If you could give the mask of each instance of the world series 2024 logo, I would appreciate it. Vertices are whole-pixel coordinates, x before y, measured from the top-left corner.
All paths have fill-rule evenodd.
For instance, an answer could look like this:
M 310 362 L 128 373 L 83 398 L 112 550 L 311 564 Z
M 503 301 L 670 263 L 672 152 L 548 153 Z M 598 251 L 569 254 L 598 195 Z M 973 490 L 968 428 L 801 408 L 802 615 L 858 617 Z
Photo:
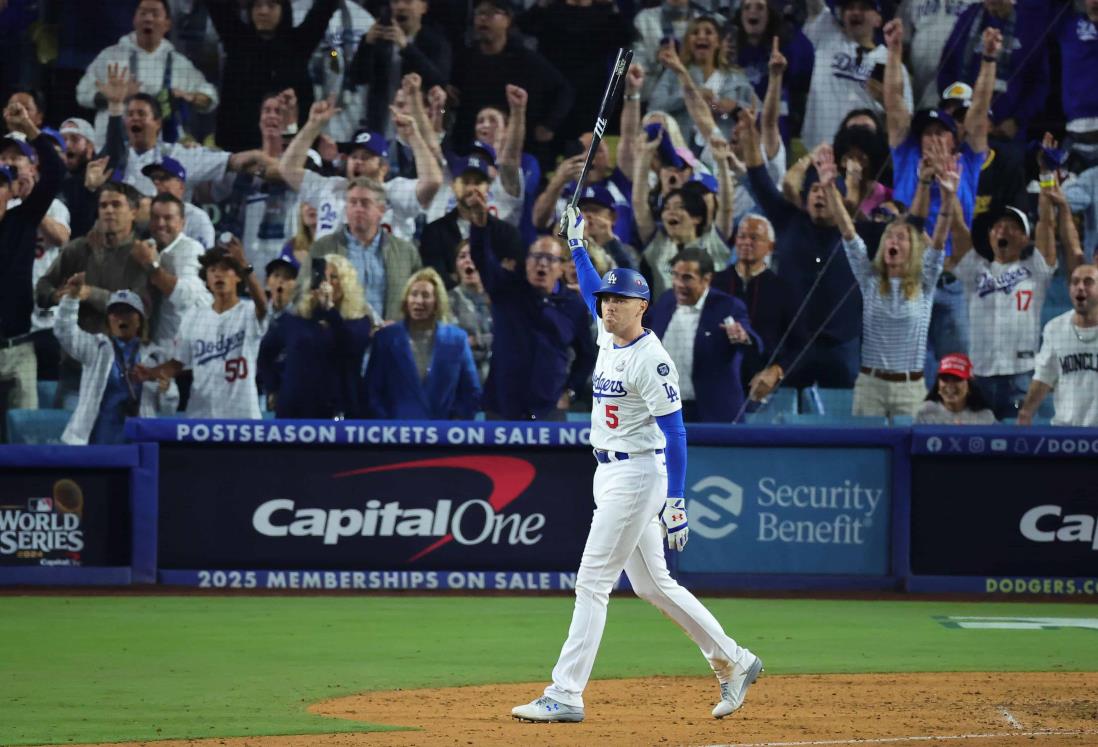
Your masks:
M 81 566 L 81 553 L 85 545 L 83 528 L 84 508 L 83 490 L 72 479 L 60 479 L 53 484 L 52 495 L 24 498 L 15 503 L 9 498 L 0 505 L 0 558 L 14 558 L 18 562 L 48 566 Z

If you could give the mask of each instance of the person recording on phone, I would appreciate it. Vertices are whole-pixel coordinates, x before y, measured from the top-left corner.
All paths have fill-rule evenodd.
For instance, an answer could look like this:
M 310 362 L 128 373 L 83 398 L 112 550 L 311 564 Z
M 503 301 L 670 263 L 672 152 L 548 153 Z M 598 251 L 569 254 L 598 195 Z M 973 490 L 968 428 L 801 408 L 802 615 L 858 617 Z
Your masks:
M 307 284 L 293 313 L 284 314 L 274 321 L 260 344 L 258 358 L 259 374 L 269 407 L 274 410 L 279 418 L 321 418 L 366 417 L 365 406 L 361 398 L 363 359 L 371 340 L 374 322 L 380 318 L 367 302 L 355 268 L 345 257 L 335 254 L 312 258 Z
M 452 53 L 449 43 L 443 34 L 430 26 L 423 26 L 422 19 L 428 8 L 427 0 L 392 0 L 380 6 L 376 23 L 365 34 L 350 66 L 349 73 L 354 84 L 369 86 L 367 97 L 366 122 L 367 129 L 384 133 L 390 116 L 389 107 L 404 75 L 415 73 L 421 77 L 424 92 L 435 86 L 445 86 L 450 80 Z

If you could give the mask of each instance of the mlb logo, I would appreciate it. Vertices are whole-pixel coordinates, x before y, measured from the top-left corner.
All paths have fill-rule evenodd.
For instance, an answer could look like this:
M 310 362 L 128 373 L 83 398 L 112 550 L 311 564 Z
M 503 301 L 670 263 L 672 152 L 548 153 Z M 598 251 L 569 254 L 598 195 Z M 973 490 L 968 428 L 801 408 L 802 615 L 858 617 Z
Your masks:
M 53 499 L 49 497 L 28 498 L 28 511 L 33 512 L 51 512 L 53 509 Z

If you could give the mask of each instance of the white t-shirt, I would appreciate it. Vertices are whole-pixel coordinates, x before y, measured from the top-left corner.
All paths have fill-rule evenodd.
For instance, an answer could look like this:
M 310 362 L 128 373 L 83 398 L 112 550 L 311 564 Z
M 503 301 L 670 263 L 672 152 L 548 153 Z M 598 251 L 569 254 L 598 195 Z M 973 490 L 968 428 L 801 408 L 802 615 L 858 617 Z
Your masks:
M 187 195 L 189 196 L 194 186 L 201 183 L 221 179 L 226 172 L 230 156 L 229 152 L 200 147 L 185 147 L 177 143 L 170 144 L 158 142 L 155 146 L 140 154 L 131 146 L 128 150 L 126 169 L 123 180 L 145 196 L 152 197 L 156 195 L 156 190 L 152 181 L 141 172 L 144 167 L 153 164 L 160 163 L 164 157 L 171 157 L 183 166 L 187 175 Z
M 171 294 L 162 300 L 157 318 L 153 341 L 169 349 L 179 333 L 180 325 L 185 315 L 193 309 L 210 306 L 212 298 L 205 284 L 199 276 L 200 266 L 199 259 L 205 250 L 198 242 L 181 233 L 172 243 L 159 252 L 159 261 L 163 269 L 176 277 L 176 284 Z
M 186 413 L 189 418 L 256 419 L 261 417 L 255 380 L 256 360 L 260 343 L 267 327 L 266 316 L 262 322 L 256 318 L 254 303 L 249 299 L 242 299 L 232 308 L 219 314 L 210 306 L 192 309 L 184 316 L 176 342 L 175 358 L 195 374 Z
M 311 171 L 306 171 L 301 184 L 300 199 L 317 209 L 316 239 L 334 233 L 344 225 L 346 217 L 346 196 L 348 181 L 345 177 L 323 177 Z M 417 179 L 398 177 L 384 183 L 386 194 L 387 208 L 382 217 L 382 224 L 388 226 L 393 236 L 410 241 L 414 238 L 416 216 L 422 211 L 416 193 Z
M 591 443 L 593 447 L 603 450 L 632 453 L 666 447 L 665 437 L 654 419 L 681 409 L 677 369 L 657 336 L 650 330 L 628 346 L 617 348 L 599 318 L 597 322 L 597 339 L 599 350 L 592 381 L 593 397 Z
M 32 288 L 37 285 L 38 280 L 47 272 L 60 253 L 60 246 L 47 244 L 40 227 L 36 239 L 36 251 L 35 258 L 32 268 Z M 31 332 L 35 331 L 53 328 L 55 318 L 56 306 L 45 309 L 40 308 L 36 304 L 31 315 Z M 58 199 L 54 199 L 46 213 L 46 217 L 70 227 L 70 212 L 66 205 Z
M 1009 375 L 1033 371 L 1038 345 L 1041 313 L 1047 290 L 1056 266 L 1048 265 L 1039 251 L 1034 250 L 1029 258 L 1006 264 L 988 261 L 974 251 L 969 251 L 953 271 L 963 283 L 967 294 L 970 328 L 970 354 L 975 374 L 979 376 Z
M 831 143 L 842 120 L 849 111 L 860 108 L 869 108 L 883 113 L 883 108 L 869 93 L 866 86 L 875 66 L 887 63 L 888 51 L 883 44 L 871 50 L 861 50 L 859 59 L 859 45 L 847 37 L 832 14 L 825 10 L 804 27 L 804 32 L 815 46 L 815 60 L 806 107 L 802 136 L 805 145 L 809 150 L 824 142 Z M 914 110 L 910 79 L 905 68 L 903 72 L 904 84 L 903 97 L 909 112 Z
M 210 249 L 215 245 L 214 227 L 210 218 L 206 211 L 187 201 L 184 205 L 184 214 L 185 220 L 183 233 L 196 242 L 204 249 Z
M 904 20 L 905 27 L 911 34 L 910 59 L 918 108 L 937 107 L 940 97 L 937 81 L 937 75 L 944 47 L 960 15 L 966 8 L 979 0 L 904 0 L 899 12 Z
M 1055 425 L 1091 427 L 1098 427 L 1098 328 L 1081 328 L 1073 324 L 1074 311 L 1069 311 L 1052 319 L 1044 326 L 1042 346 L 1037 356 L 1034 378 L 1054 388 L 1055 414 L 1051 422 Z

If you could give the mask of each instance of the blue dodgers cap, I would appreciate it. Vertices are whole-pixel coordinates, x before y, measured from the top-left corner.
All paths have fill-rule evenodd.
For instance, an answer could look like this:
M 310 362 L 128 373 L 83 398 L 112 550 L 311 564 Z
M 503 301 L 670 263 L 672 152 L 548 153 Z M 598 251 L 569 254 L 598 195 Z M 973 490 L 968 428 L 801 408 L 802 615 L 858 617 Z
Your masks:
M 0 141 L 0 152 L 9 148 L 16 148 L 24 156 L 33 162 L 37 162 L 37 154 L 33 148 L 24 140 L 8 135 Z
M 476 155 L 478 152 L 486 156 L 491 165 L 495 166 L 497 162 L 497 154 L 495 148 L 491 145 L 481 140 L 477 140 L 472 143 L 470 156 Z
M 165 156 L 160 162 L 150 164 L 142 168 L 141 173 L 147 177 L 151 177 L 155 174 L 161 172 L 186 182 L 186 169 L 180 162 L 170 157 Z
M 453 159 L 451 167 L 451 172 L 456 178 L 468 173 L 473 172 L 479 173 L 487 179 L 491 179 L 490 167 L 494 165 L 481 155 L 475 152 L 466 158 L 457 158 Z
M 135 310 L 144 317 L 145 313 L 144 305 L 139 295 L 131 290 L 123 289 L 113 292 L 109 297 L 107 305 L 108 314 L 112 306 L 121 305 L 128 306 Z
M 640 298 L 651 302 L 651 291 L 645 278 L 639 271 L 628 268 L 615 268 L 610 270 L 603 276 L 601 285 L 594 293 L 594 295 L 611 294 L 622 296 Z
M 691 165 L 679 155 L 674 146 L 669 135 L 660 123 L 650 123 L 644 127 L 649 142 L 659 137 L 658 155 L 661 161 L 665 166 L 678 169 L 684 169 Z
M 916 139 L 921 138 L 924 130 L 928 127 L 935 124 L 939 125 L 950 131 L 956 139 L 958 132 L 958 128 L 955 120 L 947 112 L 937 109 L 922 109 L 917 112 L 912 120 L 911 129 L 912 134 Z
M 286 242 L 281 249 L 279 255 L 266 264 L 265 272 L 269 276 L 273 270 L 280 266 L 287 266 L 295 279 L 298 275 L 300 270 L 300 264 L 295 255 L 293 249 L 293 240 Z
M 59 131 L 50 127 L 42 127 L 40 132 L 53 140 L 62 153 L 66 152 L 67 148 L 63 137 Z
M 613 210 L 617 208 L 613 196 L 605 185 L 600 183 L 597 183 L 586 186 L 580 195 L 577 204 L 581 207 L 586 203 L 593 203 L 601 207 Z M 575 185 L 573 184 L 570 192 L 574 193 Z
M 349 154 L 358 148 L 364 148 L 374 154 L 387 159 L 389 154 L 388 143 L 385 137 L 379 133 L 366 130 L 359 130 L 349 142 L 340 143 L 339 148 L 340 152 Z
M 691 181 L 701 183 L 707 191 L 713 194 L 719 193 L 719 183 L 715 175 L 704 172 L 696 172 L 691 180 Z

